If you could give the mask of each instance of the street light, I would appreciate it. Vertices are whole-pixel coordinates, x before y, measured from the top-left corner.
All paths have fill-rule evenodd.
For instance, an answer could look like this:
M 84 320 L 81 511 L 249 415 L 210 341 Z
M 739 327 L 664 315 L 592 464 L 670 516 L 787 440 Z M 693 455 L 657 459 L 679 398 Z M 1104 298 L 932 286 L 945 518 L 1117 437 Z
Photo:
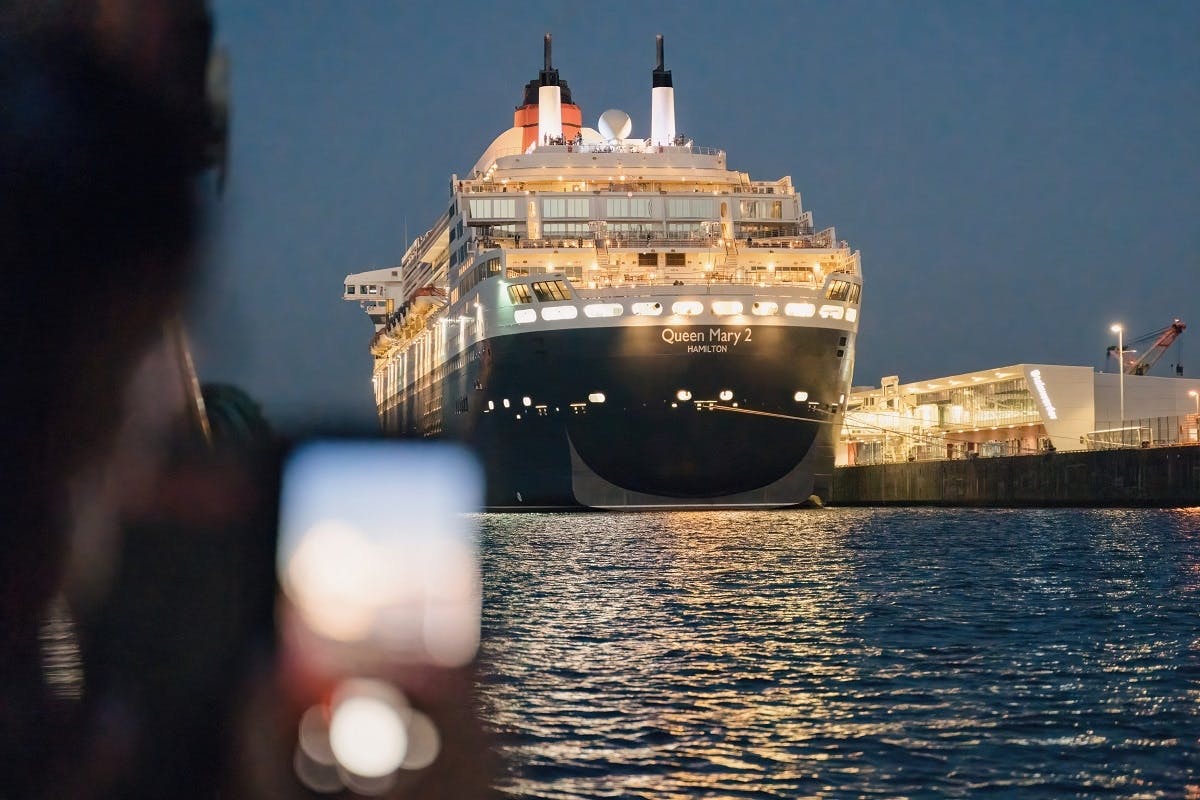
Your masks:
M 1113 324 L 1109 330 L 1118 334 L 1118 357 L 1120 396 L 1120 421 L 1119 425 L 1122 445 L 1124 444 L 1124 370 L 1123 347 L 1123 327 L 1119 324 Z

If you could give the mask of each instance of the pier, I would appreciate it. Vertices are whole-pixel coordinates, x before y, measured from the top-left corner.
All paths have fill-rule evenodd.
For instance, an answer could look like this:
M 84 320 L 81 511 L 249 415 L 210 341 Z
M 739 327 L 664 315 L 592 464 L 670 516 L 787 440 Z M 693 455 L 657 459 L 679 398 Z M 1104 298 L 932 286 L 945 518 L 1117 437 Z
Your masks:
M 1042 507 L 1050 506 L 1169 507 L 1200 506 L 1200 445 L 1044 453 L 1028 455 L 892 463 L 837 467 L 834 471 L 829 505 L 854 506 L 924 505 L 945 506 Z

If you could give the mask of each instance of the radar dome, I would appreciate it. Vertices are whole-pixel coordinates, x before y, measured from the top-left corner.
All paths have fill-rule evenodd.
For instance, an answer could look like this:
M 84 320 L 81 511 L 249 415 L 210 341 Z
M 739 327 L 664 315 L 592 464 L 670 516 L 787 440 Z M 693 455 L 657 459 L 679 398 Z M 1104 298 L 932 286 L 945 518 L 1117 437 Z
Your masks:
M 608 109 L 600 115 L 597 126 L 597 130 L 604 139 L 610 141 L 624 139 L 628 137 L 632 129 L 632 121 L 626 112 L 616 109 Z

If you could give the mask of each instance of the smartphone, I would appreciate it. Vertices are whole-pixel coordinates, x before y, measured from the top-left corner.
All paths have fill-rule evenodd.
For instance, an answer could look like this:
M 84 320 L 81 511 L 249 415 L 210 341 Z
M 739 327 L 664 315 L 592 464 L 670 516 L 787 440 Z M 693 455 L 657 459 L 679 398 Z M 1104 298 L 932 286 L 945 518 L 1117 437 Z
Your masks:
M 471 453 L 456 445 L 380 439 L 376 440 L 316 440 L 294 447 L 284 461 L 281 478 L 277 572 L 288 610 L 307 647 L 341 668 L 360 668 L 365 662 L 422 663 L 451 667 L 468 664 L 477 652 L 480 633 L 481 587 L 477 551 L 477 513 L 483 501 L 483 474 Z

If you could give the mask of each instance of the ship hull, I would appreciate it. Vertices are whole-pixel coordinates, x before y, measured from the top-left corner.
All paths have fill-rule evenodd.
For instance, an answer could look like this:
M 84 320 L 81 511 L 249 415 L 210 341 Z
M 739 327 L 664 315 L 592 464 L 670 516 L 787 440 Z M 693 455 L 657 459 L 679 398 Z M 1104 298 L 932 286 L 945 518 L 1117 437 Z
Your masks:
M 834 436 L 852 365 L 853 334 L 845 330 L 781 325 L 684 325 L 672 324 L 530 331 L 485 339 L 450 361 L 445 373 L 406 393 L 384 415 L 385 427 L 404 434 L 447 437 L 465 441 L 479 454 L 487 475 L 487 507 L 494 509 L 779 507 L 807 503 L 812 495 L 826 496 L 833 463 Z

